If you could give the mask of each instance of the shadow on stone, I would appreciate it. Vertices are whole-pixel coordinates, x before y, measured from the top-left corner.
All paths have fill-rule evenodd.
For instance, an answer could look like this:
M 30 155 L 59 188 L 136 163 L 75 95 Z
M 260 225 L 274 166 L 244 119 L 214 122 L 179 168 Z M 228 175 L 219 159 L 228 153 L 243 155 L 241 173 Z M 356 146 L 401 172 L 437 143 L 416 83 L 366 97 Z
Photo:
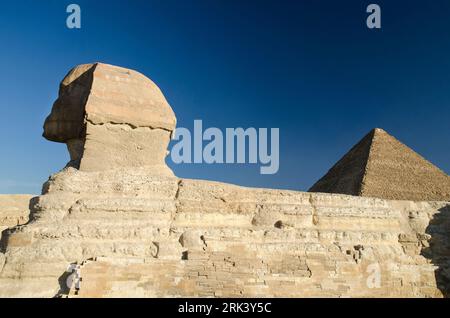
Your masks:
M 68 285 L 68 281 L 70 276 L 74 274 L 73 273 L 72 271 L 65 271 L 58 279 L 59 286 L 59 290 L 57 293 L 54 297 L 55 298 L 62 298 L 68 296 L 70 292 L 70 288 Z M 76 266 L 76 263 L 72 263 L 71 265 Z
M 35 214 L 37 210 L 37 208 L 36 208 L 39 198 L 38 196 L 31 198 L 29 202 L 29 208 L 30 214 L 29 212 L 28 220 L 25 224 L 17 225 L 13 227 L 8 228 L 0 232 L 0 253 L 6 253 L 7 241 L 10 233 L 13 233 L 15 228 L 21 227 L 30 223 L 35 219 Z
M 31 198 L 29 202 L 29 212 L 30 210 L 29 218 L 28 222 L 25 224 L 28 224 L 35 220 L 35 216 L 37 209 L 37 205 L 39 201 L 39 196 L 37 196 L 32 198 Z
M 4 254 L 6 250 L 6 240 L 8 230 L 11 230 L 7 228 L 1 232 L 0 233 L 0 253 L 2 253 Z
M 438 267 L 435 271 L 435 275 L 437 287 L 442 293 L 444 297 L 448 298 L 450 295 L 450 205 L 446 205 L 435 214 L 433 216 L 424 232 L 430 236 L 429 241 L 429 247 L 422 250 L 422 255 L 431 260 L 434 265 Z

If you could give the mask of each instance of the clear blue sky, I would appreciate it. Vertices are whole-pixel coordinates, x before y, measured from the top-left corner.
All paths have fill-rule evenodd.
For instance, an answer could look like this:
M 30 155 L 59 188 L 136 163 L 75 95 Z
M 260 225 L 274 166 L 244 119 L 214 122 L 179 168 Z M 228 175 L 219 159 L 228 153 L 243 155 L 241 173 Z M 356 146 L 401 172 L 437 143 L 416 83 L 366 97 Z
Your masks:
M 39 193 L 44 180 L 64 166 L 69 159 L 65 145 L 47 141 L 41 137 L 43 122 L 57 96 L 59 82 L 70 68 L 78 64 L 99 61 L 135 69 L 145 74 L 158 84 L 176 113 L 179 126 L 192 128 L 194 119 L 202 119 L 205 127 L 280 127 L 280 171 L 274 175 L 260 175 L 257 165 L 171 165 L 178 176 L 226 181 L 243 185 L 305 190 L 327 171 L 347 150 L 372 128 L 382 127 L 448 173 L 450 169 L 450 0 L 418 1 L 377 1 L 345 0 L 339 1 L 197 0 L 124 1 L 60 0 L 3 1 L 0 7 L 0 70 L 1 122 L 0 193 Z M 365 25 L 365 8 L 372 1 L 382 7 L 382 30 L 369 30 Z M 66 6 L 71 3 L 80 4 L 82 11 L 82 30 L 66 29 Z

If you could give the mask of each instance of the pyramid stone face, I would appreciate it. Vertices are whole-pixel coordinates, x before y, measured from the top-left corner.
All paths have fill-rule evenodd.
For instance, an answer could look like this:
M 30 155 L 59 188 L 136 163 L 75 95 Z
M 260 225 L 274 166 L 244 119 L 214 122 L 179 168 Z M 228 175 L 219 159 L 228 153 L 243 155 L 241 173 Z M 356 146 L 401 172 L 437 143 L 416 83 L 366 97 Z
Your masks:
M 361 192 L 363 196 L 368 196 L 392 199 L 427 200 L 435 200 L 446 201 L 450 200 L 450 177 L 438 168 L 418 154 L 384 131 L 378 129 L 374 136 Z
M 373 135 L 372 132 L 367 135 L 359 142 L 340 160 L 330 169 L 328 173 L 315 184 L 309 191 L 312 192 L 318 192 L 337 193 L 353 195 L 360 195 L 361 186 L 368 157 Z
M 450 177 L 438 168 L 405 145 L 381 129 L 374 129 L 366 136 L 329 170 L 329 172 L 310 188 L 309 192 L 339 193 L 396 200 L 432 201 L 448 201 L 450 197 Z
M 66 143 L 71 157 L 72 165 L 84 171 L 92 171 L 105 170 L 126 167 L 153 167 L 156 172 L 169 172 L 164 160 L 170 138 L 176 124 L 176 117 L 161 91 L 150 79 L 135 71 L 106 64 L 96 63 L 80 65 L 72 69 L 61 82 L 58 99 L 54 103 L 51 113 L 46 120 L 44 126 L 44 137 L 52 141 Z

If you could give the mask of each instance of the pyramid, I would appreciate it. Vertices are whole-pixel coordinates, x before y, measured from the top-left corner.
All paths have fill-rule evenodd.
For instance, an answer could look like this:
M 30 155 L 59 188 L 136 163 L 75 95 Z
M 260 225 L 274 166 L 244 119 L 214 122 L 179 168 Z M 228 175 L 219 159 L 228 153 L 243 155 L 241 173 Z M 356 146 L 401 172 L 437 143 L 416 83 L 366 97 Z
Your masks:
M 450 177 L 445 173 L 411 149 L 383 130 L 376 128 L 371 131 L 345 155 L 318 181 L 308 191 L 315 192 L 336 193 L 396 200 L 433 201 L 450 201 Z

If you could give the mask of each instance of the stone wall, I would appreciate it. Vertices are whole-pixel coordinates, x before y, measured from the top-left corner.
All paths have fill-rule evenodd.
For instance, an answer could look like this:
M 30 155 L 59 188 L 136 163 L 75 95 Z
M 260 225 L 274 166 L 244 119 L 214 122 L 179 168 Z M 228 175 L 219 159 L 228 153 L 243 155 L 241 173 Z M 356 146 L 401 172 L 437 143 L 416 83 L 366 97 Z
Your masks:
M 8 228 L 13 227 L 17 225 L 25 224 L 29 220 L 30 208 L 30 200 L 34 197 L 31 195 L 12 195 L 9 194 L 5 195 L 0 195 L 0 233 L 4 230 Z

